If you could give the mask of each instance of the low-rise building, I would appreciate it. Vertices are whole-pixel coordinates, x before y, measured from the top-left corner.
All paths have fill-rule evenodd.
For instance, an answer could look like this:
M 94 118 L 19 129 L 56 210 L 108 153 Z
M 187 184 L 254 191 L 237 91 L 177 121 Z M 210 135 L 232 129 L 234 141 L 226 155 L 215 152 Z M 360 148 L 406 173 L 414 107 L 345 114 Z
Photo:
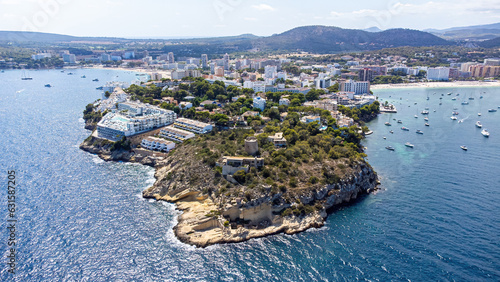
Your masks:
M 285 147 L 287 146 L 287 142 L 286 138 L 283 137 L 283 133 L 281 131 L 280 133 L 276 133 L 272 136 L 268 136 L 268 140 L 273 143 L 275 147 Z
M 179 105 L 180 108 L 183 109 L 188 109 L 192 107 L 193 106 L 191 102 L 181 102 Z
M 314 122 L 316 121 L 321 122 L 321 118 L 318 116 L 305 116 L 300 119 L 301 122 L 305 123 L 309 124 L 308 123 Z
M 199 121 L 183 118 L 179 118 L 174 122 L 174 126 L 178 128 L 190 131 L 196 133 L 200 134 L 204 134 L 209 132 L 212 131 L 212 127 L 213 128 L 211 124 L 205 123 Z
M 171 150 L 175 148 L 175 143 L 161 138 L 153 137 L 147 137 L 143 139 L 141 143 L 141 147 L 149 150 L 153 150 L 165 152 L 169 152 Z
M 231 175 L 235 173 L 240 170 L 244 170 L 245 172 L 249 172 L 249 167 L 260 167 L 264 166 L 264 158 L 250 157 L 232 157 L 224 156 L 222 163 L 222 175 Z
M 172 126 L 168 126 L 160 130 L 160 134 L 159 134 L 161 137 L 180 142 L 182 142 L 188 139 L 195 137 L 195 134 L 191 132 L 176 128 Z
M 289 99 L 285 98 L 281 98 L 279 101 L 279 105 L 284 105 L 288 106 L 290 103 Z

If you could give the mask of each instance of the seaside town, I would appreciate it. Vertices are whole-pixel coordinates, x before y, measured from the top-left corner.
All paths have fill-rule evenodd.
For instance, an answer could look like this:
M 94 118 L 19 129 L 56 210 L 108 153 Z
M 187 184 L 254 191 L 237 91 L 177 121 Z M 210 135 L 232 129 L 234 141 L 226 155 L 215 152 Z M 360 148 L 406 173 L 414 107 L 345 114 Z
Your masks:
M 140 146 L 151 150 L 168 151 L 175 148 L 175 143 L 182 142 L 199 134 L 210 132 L 213 126 L 223 129 L 242 127 L 261 127 L 273 119 L 284 121 L 287 115 L 287 108 L 301 106 L 310 110 L 302 112 L 301 121 L 305 123 L 316 122 L 325 130 L 328 122 L 312 109 L 326 110 L 336 122 L 336 128 L 353 126 L 357 122 L 342 109 L 362 108 L 378 100 L 370 89 L 371 83 L 381 78 L 392 76 L 399 78 L 403 76 L 413 81 L 443 81 L 472 78 L 493 78 L 500 75 L 500 58 L 487 58 L 480 64 L 471 62 L 461 63 L 450 61 L 450 67 L 409 67 L 404 64 L 406 58 L 389 56 L 380 60 L 392 63 L 373 66 L 374 60 L 367 59 L 361 60 L 347 54 L 339 58 L 346 64 L 304 65 L 303 61 L 284 58 L 268 59 L 231 59 L 227 53 L 222 58 L 210 60 L 205 53 L 199 58 L 180 58 L 176 60 L 172 52 L 153 58 L 145 52 L 140 60 L 133 60 L 137 56 L 133 51 L 119 55 L 103 54 L 99 57 L 85 58 L 86 62 L 123 61 L 122 66 L 132 63 L 145 66 L 139 71 L 145 72 L 132 82 L 109 82 L 101 88 L 104 92 L 102 98 L 94 104 L 95 111 L 105 114 L 97 125 L 96 136 L 114 141 L 158 128 L 163 128 L 155 137 L 151 136 L 144 139 Z M 63 54 L 64 61 L 70 65 L 77 62 L 73 54 Z M 397 111 L 393 105 L 382 105 L 379 110 L 391 112 Z M 36 54 L 34 60 L 51 54 Z M 420 55 L 433 57 L 432 52 Z

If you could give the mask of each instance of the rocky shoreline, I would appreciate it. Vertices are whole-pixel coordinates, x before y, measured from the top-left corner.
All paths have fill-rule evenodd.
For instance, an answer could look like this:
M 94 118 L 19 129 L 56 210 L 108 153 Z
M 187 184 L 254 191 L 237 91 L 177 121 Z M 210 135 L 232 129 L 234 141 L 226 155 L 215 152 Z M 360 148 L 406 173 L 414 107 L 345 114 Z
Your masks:
M 223 194 L 215 196 L 207 192 L 214 187 L 214 178 L 209 174 L 204 175 L 202 171 L 211 171 L 202 164 L 192 164 L 190 159 L 184 158 L 175 158 L 163 153 L 152 154 L 148 151 L 140 149 L 133 149 L 129 151 L 111 151 L 111 142 L 90 135 L 80 146 L 82 150 L 95 154 L 105 161 L 119 161 L 140 163 L 156 168 L 154 185 L 143 191 L 143 197 L 175 203 L 177 208 L 183 212 L 179 217 L 178 223 L 174 228 L 174 233 L 182 242 L 200 247 L 204 247 L 215 244 L 239 242 L 280 233 L 293 234 L 304 231 L 310 228 L 318 228 L 324 225 L 329 209 L 356 199 L 360 195 L 375 191 L 379 183 L 377 175 L 368 163 L 362 160 L 351 163 L 352 171 L 335 184 L 325 185 L 318 189 L 310 189 L 295 193 L 295 202 L 290 202 L 282 192 L 273 194 L 263 192 L 261 196 L 249 201 Z M 191 185 L 190 177 L 194 174 L 202 177 L 203 181 L 195 185 Z M 305 213 L 286 213 L 286 210 L 295 210 L 305 207 L 310 207 Z M 186 156 L 193 152 L 186 151 Z M 182 147 L 175 150 L 186 148 Z

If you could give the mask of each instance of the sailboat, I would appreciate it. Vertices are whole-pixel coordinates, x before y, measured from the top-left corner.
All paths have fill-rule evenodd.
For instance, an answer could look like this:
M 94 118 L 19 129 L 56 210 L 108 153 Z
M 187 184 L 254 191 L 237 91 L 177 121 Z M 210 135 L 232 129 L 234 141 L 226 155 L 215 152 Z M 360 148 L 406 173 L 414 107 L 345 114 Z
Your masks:
M 23 71 L 23 74 L 21 79 L 24 80 L 33 80 L 33 78 L 27 76 L 25 71 Z

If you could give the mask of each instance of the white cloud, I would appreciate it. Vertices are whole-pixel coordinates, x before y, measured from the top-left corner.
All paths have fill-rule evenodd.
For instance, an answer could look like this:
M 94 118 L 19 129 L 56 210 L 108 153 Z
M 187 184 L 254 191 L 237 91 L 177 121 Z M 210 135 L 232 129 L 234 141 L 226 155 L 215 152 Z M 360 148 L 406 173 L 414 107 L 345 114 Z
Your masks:
M 252 5 L 252 8 L 262 11 L 272 11 L 276 10 L 271 6 L 266 4 L 260 4 L 256 5 Z

